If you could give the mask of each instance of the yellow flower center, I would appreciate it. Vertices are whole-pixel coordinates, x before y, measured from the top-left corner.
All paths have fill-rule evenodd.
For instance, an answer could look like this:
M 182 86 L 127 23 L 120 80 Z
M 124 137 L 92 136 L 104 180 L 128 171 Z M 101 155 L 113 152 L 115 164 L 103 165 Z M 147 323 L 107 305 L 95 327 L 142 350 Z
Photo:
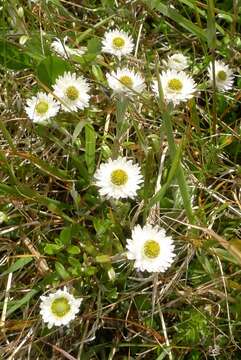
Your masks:
M 168 81 L 168 88 L 172 90 L 173 91 L 181 91 L 183 87 L 183 86 L 182 82 L 178 79 L 172 79 Z
M 77 99 L 78 99 L 79 95 L 79 93 L 78 89 L 74 86 L 70 86 L 66 89 L 66 93 L 65 91 L 67 97 L 71 100 L 73 101 Z
M 48 102 L 44 101 L 45 100 L 41 100 L 36 104 L 35 109 L 35 111 L 40 115 L 41 115 L 45 114 L 48 110 L 49 106 Z
M 126 86 L 131 87 L 133 86 L 133 81 L 129 76 L 125 75 L 124 75 L 120 77 L 119 80 L 122 84 Z
M 225 81 L 227 79 L 227 75 L 225 71 L 221 70 L 220 70 L 217 75 L 218 79 L 218 80 Z
M 128 176 L 126 172 L 124 170 L 120 169 L 115 169 L 117 170 L 112 171 L 111 176 L 111 181 L 113 184 L 118 186 L 125 185 L 128 180 Z
M 144 245 L 144 255 L 149 258 L 152 259 L 157 258 L 160 253 L 160 246 L 158 242 L 154 240 L 147 240 Z
M 112 41 L 112 43 L 114 47 L 119 49 L 123 47 L 125 44 L 125 40 L 123 38 L 119 37 L 115 37 Z
M 65 297 L 61 297 L 54 300 L 51 305 L 51 309 L 52 313 L 58 317 L 62 317 L 66 315 L 70 310 L 70 305 L 68 301 Z

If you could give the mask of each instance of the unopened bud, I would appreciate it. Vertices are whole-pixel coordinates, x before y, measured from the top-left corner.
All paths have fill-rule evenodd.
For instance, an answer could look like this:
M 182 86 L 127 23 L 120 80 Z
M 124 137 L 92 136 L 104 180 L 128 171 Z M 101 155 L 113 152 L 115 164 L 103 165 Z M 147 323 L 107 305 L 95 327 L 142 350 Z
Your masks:
M 17 11 L 18 16 L 21 18 L 23 18 L 24 14 L 24 10 L 23 7 L 19 7 Z
M 29 37 L 26 35 L 22 35 L 19 40 L 19 44 L 22 45 L 23 45 L 28 41 Z
M 4 223 L 2 222 L 7 222 L 8 221 L 8 217 L 4 212 L 0 211 L 0 224 Z

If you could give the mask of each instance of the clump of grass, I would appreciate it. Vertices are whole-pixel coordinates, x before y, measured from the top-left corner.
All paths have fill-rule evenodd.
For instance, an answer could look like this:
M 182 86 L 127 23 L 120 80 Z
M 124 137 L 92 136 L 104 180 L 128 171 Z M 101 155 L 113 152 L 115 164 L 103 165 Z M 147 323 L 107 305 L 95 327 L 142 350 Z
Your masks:
M 202 359 L 216 356 L 222 359 L 237 359 L 240 352 L 240 266 L 241 262 L 240 239 L 240 94 L 240 8 L 226 3 L 209 1 L 205 4 L 179 1 L 171 5 L 157 1 L 132 1 L 110 0 L 73 2 L 53 0 L 33 2 L 16 0 L 1 3 L 0 73 L 1 81 L 0 155 L 1 167 L 0 200 L 1 272 L 1 355 L 3 359 L 146 359 Z M 175 258 L 166 272 L 157 273 L 138 271 L 126 255 L 127 240 L 133 237 L 132 231 L 138 225 L 150 224 L 163 228 L 175 244 Z M 48 93 L 61 105 L 64 100 L 56 96 L 54 85 L 58 78 L 69 72 L 85 79 L 89 85 L 90 102 L 77 111 L 64 111 L 63 107 L 47 124 L 33 122 L 26 114 L 26 101 L 40 92 Z M 143 183 L 138 184 L 135 196 L 109 199 L 100 195 L 100 189 L 96 185 L 95 175 L 101 164 L 119 157 L 127 157 L 140 166 Z M 66 287 L 75 299 L 82 299 L 79 312 L 67 327 L 57 326 L 48 329 L 40 313 L 41 298 Z M 163 77 L 171 56 L 179 52 L 187 56 L 189 68 L 184 70 L 195 80 L 197 92 L 178 104 L 167 100 Z M 120 57 L 102 51 L 102 38 L 111 29 L 120 29 L 133 38 L 133 51 Z M 121 94 L 117 83 L 114 88 L 107 75 L 119 67 L 139 71 L 146 85 L 132 89 L 129 81 Z M 218 77 L 210 83 L 209 79 L 214 74 L 217 59 L 227 65 L 235 75 L 231 88 L 221 89 Z M 60 57 L 51 45 L 56 37 L 64 50 Z M 152 90 L 156 79 L 156 95 Z

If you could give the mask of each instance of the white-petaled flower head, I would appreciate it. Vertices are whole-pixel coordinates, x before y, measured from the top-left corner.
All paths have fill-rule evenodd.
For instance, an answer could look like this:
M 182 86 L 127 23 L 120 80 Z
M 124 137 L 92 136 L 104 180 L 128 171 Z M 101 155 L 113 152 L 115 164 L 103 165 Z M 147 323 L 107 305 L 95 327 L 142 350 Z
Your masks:
M 102 41 L 102 52 L 111 53 L 109 54 L 115 55 L 119 58 L 121 58 L 121 56 L 125 56 L 129 54 L 133 51 L 134 45 L 134 43 L 132 37 L 125 32 L 120 30 L 111 30 L 106 32 L 105 31 L 104 37 Z
M 106 75 L 108 83 L 110 87 L 114 92 L 114 93 L 118 94 L 127 95 L 125 96 L 137 95 L 134 93 L 141 93 L 145 88 L 145 84 L 144 80 L 141 75 L 132 70 L 125 68 L 122 69 L 118 68 L 116 72 L 112 71 L 111 73 Z
M 26 103 L 25 110 L 29 118 L 35 123 L 41 123 L 43 124 L 48 123 L 50 118 L 56 116 L 58 112 L 60 107 L 58 102 L 56 101 L 55 100 L 51 94 L 46 94 L 42 92 L 38 92 L 36 95 L 28 99 L 27 99 Z
M 59 55 L 65 59 L 67 59 L 72 56 L 76 55 L 77 56 L 81 56 L 85 53 L 85 49 L 83 47 L 79 49 L 75 48 L 77 49 L 70 48 L 66 43 L 68 38 L 67 36 L 65 37 L 64 38 L 62 42 L 59 38 L 55 38 L 51 44 L 51 49 Z
M 173 241 L 171 237 L 166 236 L 165 230 L 158 227 L 147 224 L 142 229 L 140 225 L 135 226 L 132 232 L 132 238 L 127 240 L 127 258 L 134 261 L 134 267 L 140 271 L 157 272 L 165 272 L 171 265 L 175 256 L 174 249 Z
M 141 175 L 140 168 L 138 164 L 133 164 L 132 160 L 128 160 L 124 157 L 119 157 L 115 160 L 109 159 L 106 163 L 102 163 L 98 169 L 95 174 L 95 183 L 99 190 L 100 195 L 105 196 L 109 199 L 110 198 L 120 199 L 121 198 L 133 198 L 137 195 L 137 191 L 140 187 L 140 185 L 143 181 L 143 176 Z
M 163 60 L 163 64 L 171 70 L 181 71 L 186 69 L 189 65 L 188 64 L 188 58 L 181 53 L 176 53 L 168 57 L 167 60 Z
M 74 319 L 79 310 L 82 299 L 76 299 L 73 295 L 69 293 L 65 287 L 63 290 L 58 289 L 55 293 L 51 293 L 47 296 L 40 296 L 41 301 L 40 306 L 40 313 L 44 322 L 48 324 L 49 330 L 53 325 L 58 326 L 64 325 L 68 325 L 70 321 Z
M 89 104 L 90 95 L 88 93 L 90 88 L 85 78 L 81 76 L 79 76 L 75 73 L 65 72 L 63 76 L 59 76 L 56 81 L 54 85 L 54 91 L 55 95 L 59 98 L 61 102 L 61 106 L 64 111 L 69 112 L 73 111 L 74 112 L 78 111 L 78 109 L 82 109 L 86 108 Z
M 171 102 L 175 105 L 177 105 L 181 102 L 187 101 L 193 97 L 196 90 L 196 84 L 192 78 L 183 71 L 170 70 L 166 70 L 168 71 L 163 71 L 160 75 L 160 79 L 163 91 L 164 98 L 168 103 Z M 152 88 L 153 92 L 159 97 L 158 84 L 157 79 L 153 83 Z
M 215 78 L 216 88 L 220 91 L 226 91 L 231 89 L 233 85 L 234 77 L 233 72 L 229 67 L 228 65 L 224 64 L 224 62 L 222 61 L 216 60 L 215 63 Z M 213 80 L 213 66 L 211 61 L 208 67 L 208 71 L 209 81 L 212 86 Z

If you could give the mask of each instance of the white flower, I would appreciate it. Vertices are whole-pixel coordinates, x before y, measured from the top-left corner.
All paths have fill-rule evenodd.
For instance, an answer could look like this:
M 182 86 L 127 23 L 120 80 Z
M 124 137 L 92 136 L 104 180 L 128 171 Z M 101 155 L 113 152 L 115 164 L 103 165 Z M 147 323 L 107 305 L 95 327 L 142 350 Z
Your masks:
M 63 76 L 58 77 L 54 86 L 54 92 L 56 96 L 60 99 L 63 110 L 67 112 L 76 111 L 79 109 L 83 109 L 89 105 L 90 94 L 89 96 L 88 92 L 90 89 L 88 84 L 85 78 L 81 76 L 79 76 L 75 73 L 65 72 Z
M 126 55 L 130 54 L 133 50 L 134 46 L 134 43 L 132 37 L 125 32 L 123 31 L 116 30 L 113 30 L 105 32 L 104 37 L 102 41 L 102 51 L 108 53 L 115 55 L 119 58 Z
M 167 102 L 171 102 L 175 105 L 178 105 L 181 101 L 186 101 L 193 97 L 196 90 L 196 85 L 193 79 L 183 71 L 179 72 L 175 70 L 169 70 L 163 71 L 160 75 L 160 79 L 163 91 L 164 98 Z M 153 83 L 152 88 L 155 94 L 159 96 L 158 85 L 157 79 Z
M 170 69 L 173 70 L 181 71 L 187 68 L 188 66 L 188 58 L 181 53 L 176 53 L 168 57 L 167 61 L 163 60 L 164 65 Z
M 163 272 L 167 270 L 171 265 L 175 256 L 174 249 L 173 241 L 171 237 L 166 236 L 165 230 L 160 228 L 156 226 L 145 225 L 142 229 L 140 225 L 136 225 L 132 231 L 132 239 L 127 239 L 127 258 L 131 260 L 135 260 L 134 267 L 141 271 L 156 272 Z
M 233 72 L 229 67 L 228 65 L 224 64 L 224 62 L 218 60 L 216 61 L 215 62 L 215 80 L 216 86 L 218 90 L 223 91 L 228 90 L 232 88 L 234 79 Z M 213 68 L 212 63 L 210 63 L 208 69 L 208 73 L 210 84 L 214 83 L 213 82 Z
M 71 48 L 66 44 L 68 37 L 64 37 L 63 41 L 62 42 L 59 38 L 55 38 L 55 40 L 51 43 L 51 47 L 57 54 L 66 59 L 67 59 L 72 56 L 76 55 L 77 56 L 81 56 L 85 53 L 85 49 L 83 47 L 79 49 L 75 49 Z
M 140 168 L 138 164 L 133 164 L 132 160 L 128 160 L 123 157 L 119 157 L 115 160 L 108 159 L 107 163 L 102 163 L 99 169 L 95 172 L 96 185 L 100 188 L 99 192 L 102 196 L 106 196 L 108 198 L 113 198 L 117 199 L 122 198 L 134 198 L 136 195 L 141 183 L 143 182 L 143 177 L 140 172 Z
M 40 296 L 41 301 L 40 306 L 40 313 L 42 316 L 44 322 L 49 324 L 48 325 L 49 330 L 53 325 L 58 326 L 64 325 L 68 325 L 70 321 L 74 319 L 79 310 L 82 299 L 75 299 L 73 295 L 71 295 L 67 290 L 65 286 L 63 290 L 58 290 L 54 293 L 52 293 L 47 296 Z
M 54 100 L 53 96 L 50 94 L 46 94 L 42 92 L 38 92 L 37 95 L 32 97 L 26 101 L 27 105 L 25 106 L 25 110 L 30 119 L 35 123 L 48 123 L 50 118 L 56 116 L 59 110 L 59 106 L 58 102 Z
M 118 68 L 116 72 L 112 71 L 111 73 L 106 75 L 108 83 L 110 87 L 114 92 L 118 94 L 131 95 L 135 95 L 135 92 L 140 93 L 144 90 L 145 86 L 144 79 L 137 73 L 132 70 L 125 68 L 122 69 Z

